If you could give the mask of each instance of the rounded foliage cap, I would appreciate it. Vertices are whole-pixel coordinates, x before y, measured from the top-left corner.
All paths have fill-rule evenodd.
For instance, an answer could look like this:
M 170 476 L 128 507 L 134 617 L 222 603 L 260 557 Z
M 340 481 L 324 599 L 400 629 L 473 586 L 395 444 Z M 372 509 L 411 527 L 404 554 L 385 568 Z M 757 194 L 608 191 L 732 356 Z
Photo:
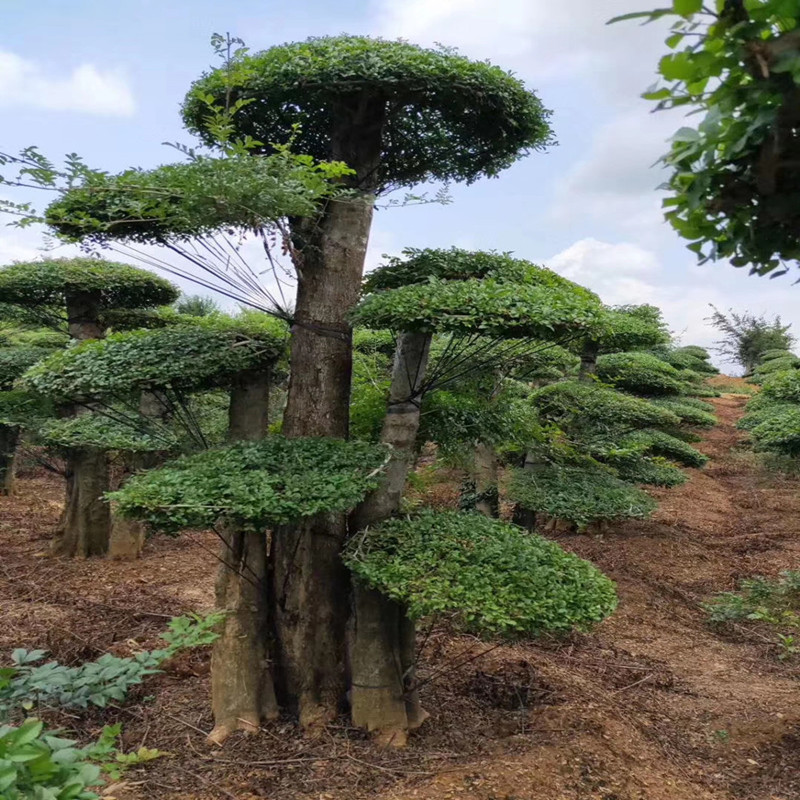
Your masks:
M 193 528 L 210 528 L 220 519 L 261 531 L 273 525 L 289 523 L 327 511 L 343 511 L 353 508 L 371 490 L 377 487 L 382 469 L 388 460 L 388 451 L 382 446 L 330 438 L 288 438 L 272 436 L 257 442 L 244 442 L 178 459 L 162 467 L 134 477 L 112 496 L 124 516 L 141 519 L 153 527 L 167 532 Z
M 271 368 L 283 354 L 287 339 L 285 323 L 265 315 L 246 315 L 242 320 L 221 315 L 207 318 L 186 318 L 186 322 L 155 330 L 143 330 L 114 334 L 102 340 L 92 340 L 54 354 L 28 371 L 22 381 L 24 387 L 39 394 L 63 401 L 75 401 L 124 396 L 135 390 L 169 388 L 187 391 L 225 386 L 244 373 Z
M 368 293 L 354 311 L 352 317 L 357 324 L 372 328 L 399 331 L 446 332 L 508 338 L 550 338 L 568 331 L 594 326 L 603 307 L 595 294 L 547 269 L 506 254 L 452 248 L 448 250 L 406 250 L 406 259 L 393 259 L 367 277 L 365 287 Z
M 143 308 L 168 304 L 177 299 L 180 293 L 170 282 L 148 271 L 125 264 L 87 257 L 69 259 L 51 259 L 29 262 L 18 262 L 0 269 L 0 302 L 26 306 L 63 308 L 69 295 L 79 293 L 95 293 L 101 308 Z
M 532 636 L 587 628 L 608 616 L 616 607 L 615 585 L 594 566 L 540 536 L 527 534 L 514 525 L 473 513 L 424 511 L 412 517 L 390 519 L 352 539 L 344 560 L 360 581 L 404 605 L 411 618 L 445 613 L 462 627 L 479 635 Z
M 539 149 L 551 142 L 548 115 L 538 98 L 516 76 L 486 62 L 471 60 L 447 48 L 428 49 L 406 42 L 345 35 L 280 45 L 236 60 L 230 70 L 218 69 L 201 76 L 187 96 L 182 111 L 187 126 L 210 144 L 215 144 L 209 125 L 208 101 L 224 107 L 230 78 L 234 81 L 229 101 L 245 101 L 232 118 L 238 136 L 249 136 L 266 145 L 293 141 L 293 149 L 322 161 L 344 156 L 331 148 L 334 121 L 348 118 L 355 126 L 364 107 L 371 107 L 374 116 L 363 124 L 382 126 L 381 162 L 373 184 L 380 186 L 409 186 L 433 179 L 471 182 L 484 175 L 493 176 L 531 150 Z

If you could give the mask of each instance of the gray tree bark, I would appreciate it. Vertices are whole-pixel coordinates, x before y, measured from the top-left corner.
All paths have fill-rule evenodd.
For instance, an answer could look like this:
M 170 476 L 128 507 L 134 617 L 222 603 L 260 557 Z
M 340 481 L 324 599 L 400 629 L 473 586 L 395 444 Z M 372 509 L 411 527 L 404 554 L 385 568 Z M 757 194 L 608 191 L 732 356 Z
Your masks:
M 597 342 L 592 340 L 586 340 L 581 355 L 581 359 L 579 371 L 579 380 L 582 382 L 591 383 L 597 372 L 597 360 L 599 352 L 599 346 Z
M 331 200 L 316 218 L 291 222 L 298 284 L 291 343 L 291 374 L 282 430 L 287 437 L 316 436 L 347 438 L 352 361 L 352 337 L 348 314 L 358 300 L 373 211 L 381 154 L 386 102 L 367 91 L 343 97 L 332 113 L 332 158 L 344 161 L 357 173 L 345 183 L 358 191 L 355 195 Z M 339 557 L 347 534 L 346 514 L 325 514 L 298 524 L 280 527 L 273 532 L 273 587 L 274 627 L 277 646 L 277 687 L 280 703 L 297 714 L 303 726 L 315 726 L 329 721 L 346 705 L 347 683 L 345 636 L 348 613 L 349 576 Z
M 267 531 L 238 530 L 228 523 L 218 527 L 221 539 L 218 571 L 215 589 L 217 610 L 225 613 L 212 652 L 211 681 L 214 727 L 209 737 L 210 742 L 220 744 L 232 733 L 239 730 L 249 733 L 257 732 L 262 721 L 276 718 L 279 712 L 273 684 L 270 625 L 268 610 L 269 590 Z M 264 437 L 268 428 L 269 373 L 244 375 L 231 390 L 228 438 L 232 441 L 254 441 Z
M 65 507 L 55 532 L 52 544 L 52 554 L 79 557 L 105 555 L 108 551 L 111 529 L 111 511 L 103 496 L 110 489 L 108 464 L 105 452 L 88 448 L 71 450 L 66 457 L 66 488 Z M 78 341 L 103 338 L 104 330 L 99 320 L 100 302 L 100 292 L 84 292 L 77 291 L 67 293 L 66 300 L 69 335 Z M 80 409 L 72 407 L 62 409 L 62 413 L 69 415 L 80 413 Z
M 421 725 L 428 715 L 422 710 L 415 686 L 415 624 L 406 615 L 402 605 L 354 581 L 353 590 L 353 619 L 350 650 L 351 668 L 351 715 L 354 724 L 373 733 L 381 743 L 399 747 L 406 743 L 408 731 Z M 367 498 L 353 514 L 351 522 L 353 530 L 363 529 L 391 516 L 399 508 L 408 474 L 414 463 L 423 387 L 432 336 L 420 333 L 405 333 L 399 339 L 394 361 L 389 400 L 380 441 L 391 446 L 391 456 L 382 485 Z
M 19 437 L 19 430 L 16 426 L 0 425 L 0 495 L 8 496 L 14 493 L 15 477 L 16 449 Z

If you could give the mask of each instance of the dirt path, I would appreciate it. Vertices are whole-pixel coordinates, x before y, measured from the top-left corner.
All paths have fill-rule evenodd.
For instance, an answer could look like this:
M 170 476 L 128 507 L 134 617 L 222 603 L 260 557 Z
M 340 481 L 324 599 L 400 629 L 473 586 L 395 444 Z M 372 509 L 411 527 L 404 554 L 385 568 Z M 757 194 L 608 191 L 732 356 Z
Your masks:
M 746 398 L 729 395 L 714 401 L 721 421 L 700 446 L 713 460 L 683 487 L 658 493 L 662 504 L 654 520 L 628 524 L 604 536 L 561 536 L 561 544 L 592 560 L 619 583 L 620 609 L 592 635 L 574 637 L 569 643 L 501 647 L 423 687 L 424 700 L 434 718 L 403 753 L 379 751 L 343 722 L 313 742 L 301 738 L 287 721 L 269 727 L 261 737 L 233 739 L 222 752 L 209 752 L 200 731 L 210 729 L 207 701 L 207 653 L 184 659 L 147 689 L 152 700 L 95 715 L 84 723 L 88 733 L 107 721 L 123 720 L 128 746 L 157 746 L 176 754 L 133 776 L 118 798 L 269 798 L 273 800 L 444 800 L 796 800 L 800 795 L 800 667 L 780 662 L 770 645 L 745 630 L 732 639 L 710 629 L 699 604 L 716 592 L 733 588 L 740 577 L 800 568 L 800 483 L 760 473 L 735 428 Z M 75 563 L 41 558 L 48 529 L 58 509 L 57 484 L 42 477 L 23 482 L 22 497 L 0 503 L 0 543 L 4 557 L 0 570 L 1 648 L 46 646 L 64 659 L 93 657 L 95 650 L 126 647 L 126 640 L 148 641 L 166 620 L 156 615 L 209 606 L 214 565 L 212 539 L 156 540 L 138 564 Z M 425 662 L 434 665 L 481 653 L 481 644 L 437 630 L 426 640 Z

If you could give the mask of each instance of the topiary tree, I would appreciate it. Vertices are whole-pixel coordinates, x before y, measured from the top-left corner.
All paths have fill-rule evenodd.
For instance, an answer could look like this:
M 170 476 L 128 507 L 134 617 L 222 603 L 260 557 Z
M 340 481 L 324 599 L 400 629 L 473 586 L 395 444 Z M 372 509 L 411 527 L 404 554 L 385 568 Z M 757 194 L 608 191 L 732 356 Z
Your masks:
M 69 336 L 78 341 L 102 338 L 105 332 L 101 317 L 104 311 L 116 308 L 150 308 L 174 301 L 179 294 L 171 284 L 147 271 L 123 264 L 88 258 L 56 259 L 14 264 L 0 270 L 0 302 L 36 311 L 53 312 L 66 319 Z M 108 489 L 108 468 L 104 452 L 92 447 L 75 449 L 67 460 L 67 486 L 65 508 L 54 537 L 52 549 L 55 554 L 81 556 L 104 554 L 107 550 L 110 518 L 101 494 Z M 71 414 L 80 413 L 75 406 L 66 406 L 60 413 Z
M 597 375 L 604 382 L 626 391 L 639 395 L 656 396 L 681 394 L 684 388 L 678 370 L 655 356 L 642 352 L 628 352 L 624 353 L 613 353 L 599 357 L 597 364 Z
M 89 415 L 100 419 L 69 429 L 69 441 L 60 440 L 60 444 L 79 451 L 102 452 L 121 449 L 127 453 L 129 472 L 154 465 L 159 459 L 144 454 L 168 451 L 175 446 L 175 435 L 163 424 L 170 418 L 205 446 L 203 435 L 187 404 L 188 393 L 220 386 L 230 390 L 229 426 L 233 436 L 249 426 L 256 426 L 262 433 L 266 431 L 270 366 L 281 356 L 285 343 L 285 326 L 273 319 L 264 317 L 264 321 L 238 320 L 222 317 L 188 319 L 164 329 L 113 334 L 102 340 L 90 341 L 55 354 L 27 372 L 20 384 L 27 390 L 61 405 L 77 404 L 89 410 Z M 105 533 L 114 557 L 136 557 L 143 542 L 142 530 L 108 518 Z M 146 437 L 138 446 L 124 447 L 119 444 L 119 436 L 126 433 L 130 437 Z
M 598 299 L 591 293 L 545 269 L 503 254 L 473 253 L 453 248 L 449 250 L 410 250 L 369 275 L 365 282 L 366 295 L 353 314 L 355 323 L 374 329 L 389 329 L 397 334 L 397 345 L 381 441 L 392 448 L 383 483 L 352 513 L 351 526 L 361 530 L 380 523 L 398 510 L 408 474 L 415 458 L 421 406 L 426 392 L 446 377 L 452 364 L 471 360 L 475 370 L 477 352 L 468 347 L 475 340 L 563 337 L 594 324 L 600 309 Z M 404 743 L 407 731 L 419 726 L 425 718 L 414 689 L 414 625 L 404 608 L 379 591 L 356 581 L 354 588 L 354 630 L 351 651 L 352 684 L 350 698 L 353 721 L 396 745 Z M 451 336 L 447 346 L 449 365 L 441 358 L 428 375 L 428 361 L 432 339 L 435 331 Z M 484 369 L 504 360 L 503 350 L 488 357 L 483 344 Z
M 597 372 L 597 359 L 600 354 L 651 348 L 669 341 L 669 334 L 658 309 L 648 305 L 624 306 L 606 309 L 603 319 L 592 331 L 577 344 L 582 358 L 579 375 L 584 380 L 590 380 Z
M 291 358 L 292 367 L 283 430 L 288 435 L 347 436 L 351 364 L 349 313 L 357 301 L 376 193 L 431 180 L 471 182 L 486 174 L 492 177 L 524 155 L 549 143 L 551 136 L 542 104 L 518 79 L 484 62 L 473 62 L 447 50 L 428 50 L 406 43 L 340 35 L 281 46 L 256 54 L 240 54 L 227 69 L 213 71 L 198 80 L 184 103 L 184 120 L 209 144 L 218 139 L 218 131 L 209 123 L 208 104 L 229 102 L 237 109 L 232 123 L 237 135 L 263 143 L 286 142 L 317 160 L 343 161 L 354 171 L 341 182 L 351 193 L 322 204 L 318 216 L 290 221 L 293 256 L 298 275 Z M 298 706 L 303 722 L 330 717 L 345 695 L 344 625 L 347 617 L 340 601 L 347 579 L 339 560 L 345 529 L 341 516 L 324 536 L 289 529 L 276 538 L 276 569 L 288 588 L 277 622 L 284 676 L 282 692 L 288 704 Z
M 133 478 L 112 496 L 119 514 L 143 521 L 159 531 L 174 532 L 189 528 L 213 528 L 227 533 L 226 569 L 221 568 L 217 586 L 219 606 L 231 612 L 212 658 L 212 686 L 215 721 L 213 740 L 221 741 L 234 730 L 256 731 L 262 720 L 278 716 L 278 706 L 275 698 L 276 656 L 274 643 L 268 635 L 283 589 L 266 565 L 266 530 L 323 514 L 348 511 L 376 486 L 388 459 L 387 449 L 378 445 L 325 438 L 292 438 L 273 436 L 258 441 L 240 442 L 177 460 Z

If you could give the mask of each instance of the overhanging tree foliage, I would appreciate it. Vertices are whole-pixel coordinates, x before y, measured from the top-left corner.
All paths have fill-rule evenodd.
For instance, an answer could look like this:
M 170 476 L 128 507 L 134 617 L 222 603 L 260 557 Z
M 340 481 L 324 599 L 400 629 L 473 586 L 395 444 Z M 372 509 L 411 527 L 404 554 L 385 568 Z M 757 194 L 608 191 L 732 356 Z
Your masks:
M 102 313 L 115 308 L 148 309 L 174 301 L 179 293 L 169 282 L 147 271 L 123 264 L 88 258 L 52 259 L 11 265 L 0 269 L 0 302 L 67 320 L 68 334 L 75 340 L 101 339 L 105 333 Z M 53 551 L 60 554 L 86 556 L 106 553 L 108 547 L 111 519 L 101 494 L 108 489 L 108 467 L 104 452 L 92 447 L 71 450 L 67 462 L 67 498 L 64 512 L 55 533 Z M 62 411 L 65 415 L 79 413 L 76 406 L 67 404 Z
M 800 213 L 796 199 L 800 145 L 798 134 L 798 103 L 800 79 L 800 5 L 794 0 L 716 0 L 705 5 L 701 0 L 674 0 L 670 7 L 625 15 L 619 19 L 674 19 L 666 43 L 671 51 L 659 61 L 660 84 L 651 88 L 644 97 L 658 102 L 658 108 L 682 107 L 702 115 L 699 123 L 678 129 L 663 161 L 671 173 L 666 185 L 670 196 L 664 201 L 667 219 L 702 261 L 728 259 L 736 267 L 749 267 L 753 273 L 778 275 L 788 271 L 787 261 L 796 261 L 800 255 Z

